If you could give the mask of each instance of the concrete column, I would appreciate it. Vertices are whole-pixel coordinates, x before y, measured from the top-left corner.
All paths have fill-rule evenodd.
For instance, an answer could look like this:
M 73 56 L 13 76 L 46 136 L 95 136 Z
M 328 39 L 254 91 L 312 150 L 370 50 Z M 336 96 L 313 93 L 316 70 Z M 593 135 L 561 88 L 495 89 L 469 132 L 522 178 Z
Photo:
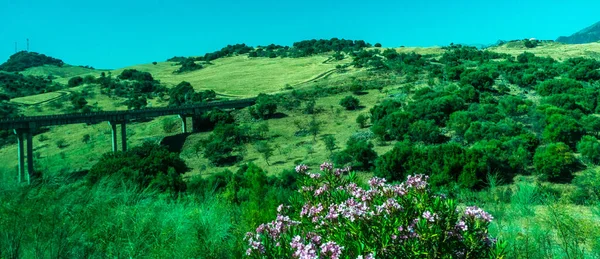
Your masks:
M 184 115 L 179 115 L 180 120 L 181 118 L 182 128 L 182 133 L 186 133 L 187 132 L 186 127 L 187 117 Z
M 18 175 L 17 179 L 20 184 L 25 178 L 25 160 L 24 147 L 24 143 L 23 132 L 20 130 L 14 130 L 14 132 L 17 136 L 18 144 Z
M 196 119 L 194 118 L 196 118 L 194 115 L 192 118 L 191 116 L 191 121 L 190 125 L 191 123 L 190 127 L 191 125 L 191 131 L 189 132 L 193 132 L 191 133 L 195 132 L 195 128 L 194 127 L 196 123 Z
M 116 123 L 110 121 L 108 122 L 111 127 L 112 139 L 112 148 L 113 152 L 117 152 L 117 138 Z
M 121 138 L 122 150 L 124 153 L 127 149 L 127 142 L 126 137 L 127 139 L 126 126 L 126 122 L 123 122 L 121 125 Z
M 30 184 L 32 176 L 35 177 L 34 167 L 33 160 L 33 142 L 32 138 L 33 134 L 32 129 L 29 129 L 26 134 L 27 134 L 27 168 L 28 174 L 26 174 L 26 179 L 28 184 Z

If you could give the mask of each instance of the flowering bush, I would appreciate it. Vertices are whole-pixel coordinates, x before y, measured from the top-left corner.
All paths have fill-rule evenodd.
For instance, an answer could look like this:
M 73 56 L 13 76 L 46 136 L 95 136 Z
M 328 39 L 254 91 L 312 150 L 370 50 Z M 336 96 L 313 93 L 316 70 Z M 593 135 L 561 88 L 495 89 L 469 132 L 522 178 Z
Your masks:
M 331 163 L 325 163 L 321 165 L 321 173 L 309 172 L 305 165 L 296 166 L 296 170 L 301 176 L 298 196 L 291 199 L 291 206 L 279 205 L 277 218 L 272 222 L 260 225 L 255 232 L 245 234 L 248 244 L 247 255 L 256 258 L 491 258 L 502 257 L 503 247 L 488 235 L 487 228 L 493 216 L 476 207 L 470 207 L 459 209 L 454 201 L 438 195 L 434 195 L 428 190 L 427 175 L 408 176 L 407 181 L 397 185 L 388 184 L 385 179 L 375 177 L 369 180 L 369 188 L 362 188 L 355 182 L 356 178 L 349 168 L 341 169 L 334 169 Z

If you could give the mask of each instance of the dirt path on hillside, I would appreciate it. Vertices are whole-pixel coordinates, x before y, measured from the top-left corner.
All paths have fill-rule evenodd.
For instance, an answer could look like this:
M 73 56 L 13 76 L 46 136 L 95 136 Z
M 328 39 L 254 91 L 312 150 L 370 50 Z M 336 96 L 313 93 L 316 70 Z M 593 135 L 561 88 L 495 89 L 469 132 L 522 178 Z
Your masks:
M 72 94 L 72 92 L 67 90 L 62 90 L 55 92 L 61 95 L 36 103 L 29 104 L 17 102 L 14 102 L 18 105 L 25 106 L 36 106 L 47 103 L 62 99 Z

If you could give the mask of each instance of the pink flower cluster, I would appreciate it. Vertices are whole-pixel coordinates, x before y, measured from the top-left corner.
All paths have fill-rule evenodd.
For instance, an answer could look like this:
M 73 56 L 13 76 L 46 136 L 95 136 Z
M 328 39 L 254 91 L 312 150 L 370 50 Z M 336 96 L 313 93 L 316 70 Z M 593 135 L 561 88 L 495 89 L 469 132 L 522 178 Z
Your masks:
M 328 186 L 329 185 L 325 184 L 324 185 L 320 187 L 316 190 L 315 189 L 314 196 L 318 196 L 324 193 L 328 190 Z
M 301 237 L 297 235 L 293 238 L 291 243 L 290 244 L 291 248 L 295 250 L 293 254 L 294 258 L 305 259 L 314 259 L 318 258 L 317 254 L 316 247 L 315 245 L 311 243 L 305 244 L 301 241 Z
M 420 174 L 412 176 L 410 174 L 407 178 L 406 184 L 408 188 L 423 189 L 425 189 L 427 186 L 427 181 L 429 178 L 429 176 L 421 174 Z
M 372 254 L 374 253 L 370 253 L 364 257 L 361 255 L 358 256 L 357 259 L 375 259 L 374 255 Z
M 434 222 L 439 218 L 437 214 L 435 213 L 432 214 L 430 211 L 425 211 L 424 213 L 423 211 L 422 217 L 426 219 L 429 222 Z
M 440 217 L 446 209 L 454 210 L 456 207 L 445 207 L 437 213 L 428 204 L 433 201 L 439 202 L 438 197 L 431 194 L 428 189 L 428 175 L 408 175 L 406 182 L 396 185 L 388 184 L 384 178 L 373 177 L 368 182 L 370 188 L 364 189 L 351 181 L 351 176 L 346 179 L 340 176 L 351 169 L 334 169 L 332 164 L 326 162 L 320 165 L 321 173 L 311 173 L 306 165 L 296 166 L 296 172 L 303 174 L 304 185 L 299 190 L 305 203 L 300 209 L 298 221 L 294 221 L 287 216 L 279 215 L 275 221 L 258 226 L 255 235 L 248 233 L 248 255 L 265 256 L 281 255 L 281 246 L 292 248 L 284 252 L 283 257 L 303 258 L 341 258 L 343 253 L 357 254 L 352 245 L 337 239 L 338 235 L 331 235 L 330 231 L 343 231 L 346 241 L 360 238 L 348 231 L 348 225 L 365 229 L 380 221 L 391 226 L 385 234 L 390 235 L 392 240 L 391 245 L 409 246 L 423 242 L 429 237 L 428 231 L 436 231 L 432 224 L 439 224 L 444 230 L 447 237 L 452 237 L 451 242 L 463 241 L 464 231 L 477 231 L 483 242 L 493 242 L 487 236 L 487 232 L 478 230 L 478 226 L 467 225 L 470 219 L 479 219 L 489 222 L 493 219 L 491 215 L 476 207 L 467 207 L 463 217 L 454 225 L 445 225 L 447 219 Z M 363 242 L 375 242 L 362 252 L 374 252 L 385 257 L 392 249 L 377 247 L 378 233 L 367 232 L 361 234 L 361 238 L 366 238 Z M 277 210 L 280 215 L 285 211 L 293 211 L 280 204 Z M 371 253 L 357 256 L 362 259 L 368 258 L 373 259 L 375 255 Z M 274 251 L 272 247 L 280 247 Z
M 465 211 L 465 215 L 476 219 L 482 219 L 486 221 L 486 222 L 490 222 L 493 220 L 493 216 L 490 214 L 475 206 L 471 206 L 473 207 L 467 207 Z
M 308 166 L 304 165 L 305 164 L 301 164 L 297 166 L 296 167 L 295 169 L 297 173 L 303 173 L 307 171 L 308 170 Z
M 324 163 L 320 165 L 320 170 L 323 171 L 328 170 L 332 170 L 333 168 L 333 164 L 328 162 L 324 162 Z
M 332 241 L 330 241 L 326 243 L 321 245 L 321 254 L 328 257 L 328 258 L 335 259 L 339 259 L 344 248 L 343 246 L 339 246 L 336 242 Z
M 291 220 L 289 216 L 277 215 L 276 220 L 266 224 L 262 224 L 256 229 L 256 233 L 259 234 L 266 233 L 270 235 L 274 239 L 279 239 L 281 234 L 286 232 L 289 227 L 300 224 L 301 223 L 297 221 Z

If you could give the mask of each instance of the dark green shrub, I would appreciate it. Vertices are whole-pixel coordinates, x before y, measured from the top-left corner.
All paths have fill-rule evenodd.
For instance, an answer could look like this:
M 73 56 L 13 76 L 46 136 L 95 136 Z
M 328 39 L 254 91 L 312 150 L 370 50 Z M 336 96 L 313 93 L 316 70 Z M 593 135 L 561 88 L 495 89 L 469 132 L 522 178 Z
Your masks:
M 445 139 L 441 134 L 441 130 L 435 123 L 435 121 L 431 120 L 419 120 L 414 122 L 409 126 L 408 130 L 408 134 L 410 137 L 411 141 L 416 142 L 422 142 L 428 144 L 433 144 L 441 142 Z
M 494 83 L 494 79 L 488 72 L 479 70 L 467 70 L 462 72 L 460 76 L 460 83 L 464 85 L 470 85 L 474 86 L 477 90 L 489 90 Z
M 589 169 L 584 171 L 573 179 L 573 183 L 576 187 L 576 189 L 572 197 L 571 197 L 574 202 L 578 204 L 583 204 L 587 205 L 596 203 L 600 201 L 600 170 L 594 169 Z
M 356 119 L 356 123 L 358 124 L 359 128 L 365 128 L 367 121 L 369 118 L 369 117 L 363 114 L 359 114 Z
M 275 99 L 271 96 L 264 94 L 258 94 L 255 105 L 249 108 L 250 114 L 256 119 L 268 119 L 272 117 L 276 113 L 277 109 L 277 103 Z
M 199 70 L 203 68 L 204 67 L 200 64 L 197 64 L 193 58 L 187 58 L 179 63 L 180 66 L 181 64 L 181 67 L 173 72 L 175 74 L 179 74 L 192 71 Z
M 141 146 L 134 147 L 125 152 L 109 153 L 104 154 L 100 160 L 92 167 L 86 177 L 91 184 L 95 184 L 103 178 L 109 176 L 120 178 L 125 183 L 132 184 L 141 190 L 151 188 L 165 192 L 177 193 L 185 190 L 186 185 L 182 178 L 182 174 L 186 172 L 188 169 L 183 160 L 179 158 L 179 154 L 170 152 L 163 146 L 149 143 L 145 143 Z
M 556 143 L 551 143 L 547 145 L 538 147 L 535 152 L 533 164 L 540 179 L 550 181 L 557 181 L 571 178 L 573 169 L 576 164 L 576 160 L 568 145 L 561 142 Z
M 596 165 L 600 164 L 600 142 L 595 137 L 591 136 L 584 136 L 577 144 L 577 150 L 581 155 L 585 161 Z
M 75 87 L 80 85 L 83 84 L 84 80 L 82 77 L 78 76 L 69 79 L 68 83 L 68 87 Z
M 347 96 L 341 100 L 339 104 L 347 110 L 354 110 L 358 109 L 360 105 L 360 101 L 355 97 L 351 96 Z
M 154 79 L 150 73 L 149 72 L 145 72 L 139 71 L 135 69 L 126 69 L 117 77 L 120 79 L 125 80 L 146 81 L 154 81 Z
M 543 139 L 549 143 L 552 142 L 562 142 L 567 144 L 572 147 L 574 147 L 576 143 L 583 136 L 583 131 L 577 120 L 573 119 L 572 117 L 559 114 L 552 114 L 546 121 L 546 125 L 543 131 Z
M 199 92 L 195 92 L 193 86 L 189 82 L 183 81 L 173 88 L 169 89 L 169 106 L 178 106 L 187 104 L 191 104 L 203 102 L 216 98 L 216 93 L 212 90 L 207 90 Z
M 582 84 L 576 80 L 570 79 L 550 79 L 552 80 L 547 80 L 537 85 L 536 89 L 538 94 L 544 96 L 548 96 L 554 94 L 566 93 L 570 90 L 574 89 L 583 88 Z

